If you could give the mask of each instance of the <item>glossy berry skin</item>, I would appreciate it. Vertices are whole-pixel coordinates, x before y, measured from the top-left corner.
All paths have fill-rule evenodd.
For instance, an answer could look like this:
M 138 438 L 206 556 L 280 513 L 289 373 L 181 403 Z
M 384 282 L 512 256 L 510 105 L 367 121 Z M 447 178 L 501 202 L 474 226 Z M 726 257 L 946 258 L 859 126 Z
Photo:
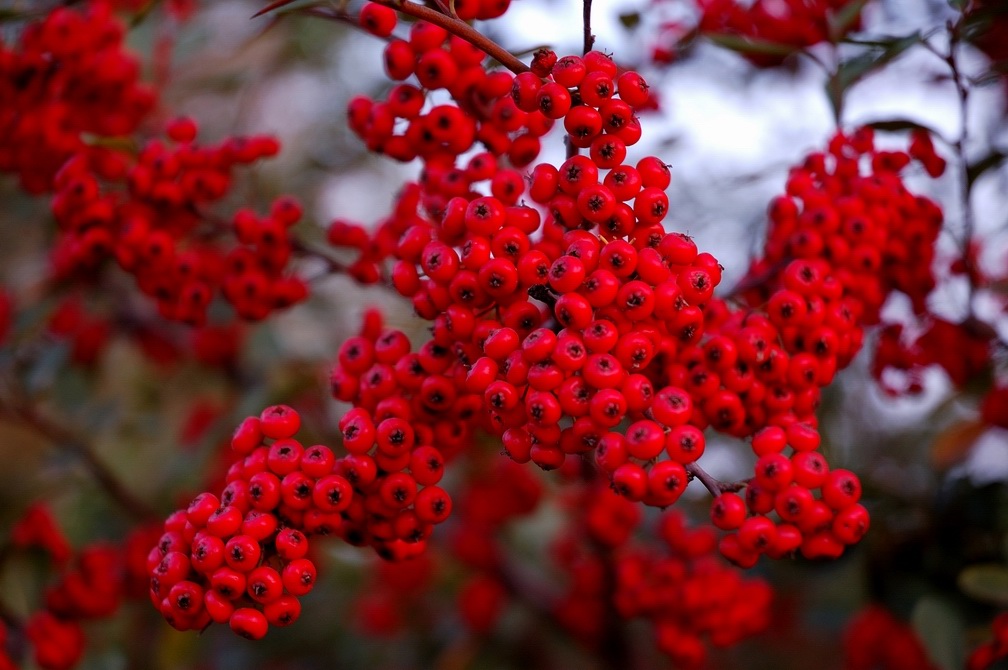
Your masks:
M 229 616 L 229 624 L 232 630 L 237 634 L 250 640 L 257 640 L 265 637 L 268 630 L 268 623 L 265 615 L 258 610 L 246 607 L 237 609 Z

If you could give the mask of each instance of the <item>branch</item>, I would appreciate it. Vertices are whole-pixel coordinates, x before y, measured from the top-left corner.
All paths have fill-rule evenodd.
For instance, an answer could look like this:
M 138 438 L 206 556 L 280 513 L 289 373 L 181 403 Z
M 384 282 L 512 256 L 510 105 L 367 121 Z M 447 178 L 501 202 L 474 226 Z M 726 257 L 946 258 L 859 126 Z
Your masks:
M 379 4 L 387 6 L 403 13 L 428 22 L 443 28 L 452 34 L 472 44 L 516 74 L 530 71 L 529 67 L 501 46 L 485 36 L 468 24 L 462 21 L 420 4 L 406 0 L 401 1 L 391 0 L 374 0 Z
M 14 401 L 8 398 L 0 398 L 0 410 L 5 410 L 10 416 L 49 440 L 56 446 L 80 458 L 90 473 L 105 492 L 130 515 L 139 520 L 151 520 L 161 518 L 148 504 L 135 496 L 97 455 L 92 445 L 83 438 L 64 427 L 44 417 L 30 403 Z
M 583 53 L 585 54 L 592 50 L 595 41 L 595 37 L 592 33 L 591 26 L 591 16 L 592 0 L 583 0 Z
M 296 10 L 296 13 L 312 17 L 345 24 L 350 26 L 359 30 L 363 30 L 359 20 L 344 10 L 334 9 L 328 10 L 318 7 L 307 7 Z M 379 38 L 387 42 L 392 40 L 392 37 Z M 369 35 L 376 37 L 372 32 L 365 31 Z
M 714 477 L 705 471 L 696 461 L 685 466 L 686 471 L 690 475 L 692 479 L 697 479 L 705 486 L 712 496 L 716 497 L 726 492 L 736 492 L 747 486 L 749 482 L 748 480 L 742 480 L 734 482 L 724 482 Z
M 959 135 L 951 145 L 955 153 L 958 164 L 958 172 L 963 224 L 962 238 L 960 242 L 963 262 L 969 282 L 968 318 L 973 318 L 973 301 L 976 291 L 971 245 L 974 234 L 975 225 L 971 202 L 973 179 L 966 154 L 966 145 L 968 138 L 968 105 L 969 89 L 960 69 L 957 54 L 957 48 L 962 17 L 960 15 L 960 22 L 954 25 L 950 22 L 947 26 L 949 37 L 948 53 L 942 53 L 926 40 L 922 41 L 922 46 L 947 64 L 957 94 L 959 115 L 961 124 Z

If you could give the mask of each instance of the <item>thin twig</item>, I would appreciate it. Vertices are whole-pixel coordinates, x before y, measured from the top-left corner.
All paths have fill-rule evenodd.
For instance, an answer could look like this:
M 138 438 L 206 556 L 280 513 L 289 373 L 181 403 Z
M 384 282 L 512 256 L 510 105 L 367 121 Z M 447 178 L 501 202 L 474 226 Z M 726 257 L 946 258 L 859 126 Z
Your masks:
M 357 29 L 362 29 L 359 20 L 344 10 L 327 10 L 323 8 L 315 7 L 306 7 L 297 10 L 297 13 L 312 17 L 346 24 Z M 386 37 L 384 41 L 390 41 L 392 37 Z M 372 32 L 367 34 L 374 36 Z
M 712 496 L 716 497 L 726 492 L 736 492 L 748 485 L 748 481 L 744 480 L 733 482 L 726 482 L 719 480 L 708 473 L 697 463 L 693 462 L 685 466 L 686 471 L 695 479 L 699 480 L 711 494 Z
M 973 318 L 973 303 L 976 291 L 971 247 L 975 229 L 975 224 L 971 201 L 972 184 L 970 178 L 966 146 L 968 139 L 968 107 L 969 89 L 960 69 L 957 55 L 958 35 L 961 22 L 960 18 L 960 23 L 947 25 L 949 38 L 948 53 L 942 53 L 926 40 L 922 43 L 924 47 L 943 61 L 948 67 L 957 95 L 960 124 L 960 131 L 956 139 L 950 144 L 955 153 L 958 166 L 959 185 L 963 223 L 960 243 L 965 273 L 969 280 L 969 293 L 967 319 Z
M 568 135 L 564 137 L 565 153 L 567 160 L 579 154 L 580 150 L 571 140 L 570 136 Z
M 374 0 L 378 3 L 441 27 L 450 33 L 472 44 L 516 74 L 528 72 L 530 68 L 497 43 L 491 40 L 466 23 L 460 20 L 423 5 L 407 0 L 403 1 L 391 0 Z
M 583 53 L 585 54 L 592 50 L 595 41 L 595 37 L 591 28 L 591 18 L 592 0 L 583 0 Z
M 4 410 L 10 416 L 49 440 L 55 445 L 77 456 L 83 463 L 102 489 L 128 513 L 136 519 L 147 520 L 159 518 L 158 514 L 145 502 L 136 497 L 98 456 L 92 445 L 79 435 L 41 415 L 30 403 L 5 397 L 0 399 L 0 410 Z

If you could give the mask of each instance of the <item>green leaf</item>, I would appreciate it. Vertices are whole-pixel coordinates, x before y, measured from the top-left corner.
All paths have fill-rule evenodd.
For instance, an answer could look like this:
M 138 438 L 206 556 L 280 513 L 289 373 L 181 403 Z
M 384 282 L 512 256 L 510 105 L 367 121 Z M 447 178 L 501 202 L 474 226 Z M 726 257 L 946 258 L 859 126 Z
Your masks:
M 968 567 L 960 573 L 958 579 L 958 585 L 964 593 L 978 600 L 1004 607 L 1008 607 L 1008 567 L 1001 564 L 982 564 Z
M 900 119 L 894 119 L 875 121 L 864 124 L 874 129 L 889 132 L 898 132 L 910 130 L 924 130 L 930 135 L 943 141 L 945 141 L 940 134 L 932 128 L 919 122 L 909 119 L 902 118 Z
M 921 42 L 921 33 L 915 33 L 911 35 L 899 38 L 895 38 L 884 47 L 873 49 L 840 64 L 837 76 L 842 89 L 846 90 L 855 83 L 874 71 L 894 60 L 905 51 Z
M 979 160 L 967 166 L 967 185 L 971 188 L 973 184 L 982 174 L 991 169 L 996 168 L 1008 157 L 1008 154 L 997 150 L 992 150 L 991 152 Z
M 911 615 L 911 624 L 926 648 L 932 661 L 945 670 L 959 670 L 962 666 L 965 650 L 965 626 L 960 613 L 952 604 L 945 599 L 934 596 L 924 596 L 916 604 Z
M 626 13 L 620 14 L 618 18 L 621 24 L 628 30 L 632 30 L 640 24 L 641 20 L 641 14 L 638 12 L 630 12 Z
M 766 40 L 755 39 L 737 35 L 722 33 L 705 33 L 708 38 L 717 45 L 742 54 L 756 54 L 786 56 L 800 50 L 790 45 Z

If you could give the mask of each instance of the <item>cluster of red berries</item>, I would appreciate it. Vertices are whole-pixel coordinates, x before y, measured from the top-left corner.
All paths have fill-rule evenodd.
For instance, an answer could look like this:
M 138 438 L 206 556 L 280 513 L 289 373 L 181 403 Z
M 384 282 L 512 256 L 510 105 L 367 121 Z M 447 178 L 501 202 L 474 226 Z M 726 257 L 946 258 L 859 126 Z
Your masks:
M 752 567 L 761 555 L 780 558 L 799 550 L 806 558 L 838 558 L 846 546 L 857 543 L 869 529 L 868 511 L 860 504 L 861 484 L 856 475 L 845 469 L 830 470 L 825 458 L 817 451 L 820 442 L 818 433 L 806 424 L 796 423 L 785 429 L 773 426 L 762 429 L 752 438 L 752 447 L 757 459 L 754 468 L 755 475 L 746 487 L 744 497 L 732 492 L 724 492 L 715 497 L 711 509 L 711 520 L 716 527 L 729 532 L 720 539 L 719 550 L 737 565 Z M 791 449 L 790 455 L 783 453 L 789 445 Z
M 515 167 L 523 167 L 535 159 L 540 149 L 539 138 L 551 128 L 553 120 L 532 110 L 520 111 L 510 97 L 513 75 L 503 71 L 489 72 L 484 64 L 486 54 L 466 41 L 433 24 L 420 21 L 411 26 L 408 40 L 392 39 L 384 49 L 385 71 L 393 81 L 403 81 L 413 76 L 420 87 L 403 82 L 392 88 L 384 101 L 377 102 L 363 96 L 355 97 L 348 105 L 348 126 L 364 141 L 370 150 L 404 162 L 419 158 L 449 169 L 455 158 L 467 151 L 479 140 L 495 156 L 506 155 Z M 428 95 L 447 90 L 455 104 L 427 105 Z M 364 22 L 365 27 L 378 34 L 388 35 L 392 27 L 378 22 Z M 456 174 L 450 187 L 462 194 L 469 190 Z M 372 4 L 364 8 L 365 13 L 371 8 L 392 13 L 388 8 Z
M 217 146 L 202 147 L 195 143 L 196 125 L 190 119 L 178 119 L 168 126 L 172 146 L 154 139 L 146 144 L 135 159 L 111 150 L 84 151 L 66 162 L 54 179 L 55 194 L 51 205 L 61 233 L 53 253 L 53 270 L 57 279 L 90 275 L 113 257 L 120 267 L 135 276 L 140 290 L 156 301 L 162 317 L 195 325 L 203 324 L 215 293 L 220 291 L 243 319 L 262 319 L 274 310 L 304 300 L 308 292 L 302 280 L 284 274 L 293 251 L 288 229 L 301 219 L 301 207 L 291 198 L 276 199 L 268 216 L 263 218 L 241 209 L 230 224 L 213 222 L 201 208 L 224 197 L 229 192 L 234 168 L 276 154 L 279 144 L 272 138 L 229 139 Z M 218 238 L 236 237 L 238 244 L 230 248 Z
M 495 459 L 467 474 L 463 489 L 457 495 L 458 502 L 447 542 L 451 555 L 473 571 L 459 590 L 456 600 L 457 610 L 464 624 L 471 630 L 478 633 L 486 633 L 493 629 L 518 586 L 508 581 L 514 576 L 507 574 L 506 551 L 499 539 L 507 524 L 527 516 L 535 511 L 543 497 L 542 484 L 529 470 L 507 459 Z
M 255 320 L 306 298 L 305 283 L 285 272 L 293 250 L 288 229 L 301 218 L 301 207 L 289 197 L 276 200 L 267 218 L 240 210 L 231 224 L 217 222 L 203 209 L 229 193 L 235 168 L 276 154 L 280 147 L 272 137 L 233 138 L 211 147 L 196 144 L 197 125 L 189 119 L 174 120 L 167 129 L 168 141 L 149 140 L 134 154 L 124 148 L 153 107 L 155 95 L 139 83 L 139 63 L 123 48 L 124 25 L 111 12 L 109 2 L 89 2 L 83 11 L 59 7 L 40 22 L 27 25 L 15 47 L 0 46 L 0 95 L 6 102 L 0 114 L 0 171 L 16 171 L 28 192 L 53 192 L 51 206 L 60 230 L 52 256 L 52 274 L 58 280 L 89 278 L 110 258 L 135 277 L 141 290 L 156 301 L 163 317 L 195 325 L 203 323 L 214 295 L 220 291 L 242 318 Z M 224 244 L 227 237 L 236 238 L 239 244 Z
M 618 145 L 613 164 L 597 151 L 590 157 L 575 155 L 558 169 L 543 163 L 532 168 L 527 195 L 547 212 L 502 198 L 473 191 L 448 199 L 443 209 L 429 205 L 446 196 L 443 181 L 426 178 L 407 192 L 369 245 L 362 230 L 341 223 L 339 238 L 347 244 L 397 258 L 391 279 L 400 293 L 412 298 L 417 314 L 434 322 L 432 345 L 447 353 L 455 395 L 480 393 L 483 409 L 512 459 L 560 468 L 571 454 L 590 453 L 621 495 L 660 506 L 673 504 L 690 480 L 686 468 L 703 454 L 707 426 L 742 437 L 772 425 L 777 432 L 759 440 L 757 477 L 739 511 L 732 493 L 720 498 L 721 527 L 741 532 L 723 537 L 720 549 L 739 564 L 752 564 L 759 555 L 783 556 L 800 549 L 808 556 L 836 556 L 868 527 L 857 478 L 845 471 L 831 473 L 819 453 L 814 414 L 820 391 L 862 346 L 862 324 L 874 323 L 888 293 L 900 289 L 919 305 L 935 283 L 928 263 L 909 264 L 907 258 L 931 259 L 942 216 L 936 204 L 908 192 L 898 173 L 912 159 L 941 167 L 923 139 L 915 138 L 913 154 L 875 150 L 871 130 L 834 137 L 827 152 L 810 155 L 788 180 L 787 193 L 773 203 L 766 255 L 752 266 L 743 297 L 753 306 L 739 309 L 711 295 L 721 276 L 720 265 L 683 235 L 664 231 L 660 224 L 667 208 L 668 171 L 657 158 L 645 158 L 634 168 L 624 165 L 625 147 Z M 623 73 L 614 86 L 615 64 L 594 51 L 584 58 L 537 56 L 536 70 L 515 77 L 511 95 L 520 110 L 564 120 L 570 143 L 582 147 L 621 136 L 590 122 L 627 92 L 631 102 L 642 103 L 647 87 L 635 72 Z M 467 189 L 496 172 L 451 168 Z M 358 402 L 337 373 L 338 398 Z M 621 117 L 620 131 L 635 127 L 630 104 L 623 104 L 629 117 Z M 785 510 L 779 527 L 765 515 Z M 790 440 L 794 455 L 782 454 Z
M 880 330 L 872 365 L 872 373 L 884 391 L 891 395 L 916 394 L 922 391 L 925 371 L 933 366 L 941 367 L 954 385 L 960 388 L 988 368 L 991 360 L 991 337 L 986 326 L 974 321 L 955 323 L 937 316 L 925 315 L 922 331 L 913 336 L 907 336 L 907 328 L 901 323 L 888 324 Z
M 670 555 L 664 556 L 652 551 L 629 551 L 618 560 L 616 570 L 616 606 L 622 617 L 644 617 L 653 623 L 657 647 L 683 669 L 703 667 L 706 659 L 705 640 L 717 647 L 732 646 L 745 638 L 763 631 L 770 624 L 771 587 L 759 578 L 745 578 L 737 571 L 719 561 L 714 554 L 716 538 L 709 528 L 688 528 L 680 511 L 672 511 L 662 515 L 658 533 L 667 546 Z
M 512 78 L 511 101 L 520 113 L 563 121 L 569 144 L 590 154 L 573 156 L 558 168 L 543 162 L 532 167 L 527 183 L 512 187 L 514 170 L 496 167 L 504 152 L 492 148 L 458 168 L 457 156 L 479 137 L 474 125 L 460 146 L 437 142 L 413 152 L 426 162 L 421 182 L 407 186 L 391 215 L 370 238 L 359 226 L 339 222 L 329 233 L 332 242 L 357 249 L 375 277 L 384 258 L 393 257 L 392 283 L 433 326 L 432 350 L 443 352 L 445 377 L 427 381 L 454 399 L 481 396 L 473 423 L 501 435 L 505 451 L 518 462 L 533 461 L 545 469 L 561 468 L 573 455 L 588 454 L 624 498 L 664 507 L 675 502 L 691 479 L 688 469 L 704 452 L 706 427 L 744 438 L 770 426 L 753 445 L 760 459 L 745 500 L 731 492 L 721 495 L 714 511 L 720 527 L 734 532 L 721 539 L 720 550 L 738 564 L 751 565 L 762 554 L 781 557 L 798 550 L 810 557 L 836 556 L 863 535 L 868 523 L 856 477 L 846 471 L 832 472 L 818 452 L 815 412 L 821 391 L 861 348 L 864 324 L 876 323 L 882 303 L 893 290 L 903 291 L 919 307 L 935 283 L 929 266 L 942 218 L 938 205 L 907 190 L 899 173 L 913 158 L 937 175 L 945 165 L 926 136 L 915 135 L 910 152 L 876 150 L 870 129 L 835 136 L 825 152 L 812 154 L 789 177 L 786 194 L 772 203 L 766 251 L 743 282 L 743 308 L 712 296 L 723 270 L 712 255 L 699 252 L 688 236 L 663 231 L 670 172 L 655 156 L 625 165 L 626 149 L 640 137 L 634 110 L 647 102 L 647 85 L 637 73 L 619 71 L 610 58 L 598 52 L 560 58 L 541 50 L 529 71 Z M 472 100 L 419 66 L 428 54 L 438 65 L 451 59 L 442 34 L 419 23 L 401 48 L 407 67 L 389 69 L 404 77 L 415 72 L 423 87 L 451 89 L 456 105 L 443 105 L 438 113 L 472 119 L 464 111 Z M 375 136 L 375 113 L 397 116 L 388 103 L 352 102 L 349 121 L 369 143 Z M 337 398 L 359 404 L 358 390 L 339 369 L 333 377 Z M 422 118 L 423 90 L 410 88 L 411 119 Z M 407 131 L 399 136 L 407 145 L 425 141 Z M 523 193 L 542 208 L 517 203 Z M 488 181 L 491 195 L 481 195 L 480 183 Z M 383 131 L 375 147 L 392 137 Z
M 858 0 L 788 0 L 781 2 L 758 0 L 752 3 L 740 3 L 736 0 L 698 0 L 697 5 L 701 14 L 697 27 L 701 33 L 736 36 L 752 41 L 755 46 L 752 50 L 742 49 L 741 53 L 756 67 L 772 67 L 780 64 L 786 56 L 788 49 L 795 51 L 823 42 L 838 40 L 848 33 L 859 29 L 861 19 L 859 6 L 846 25 L 835 24 L 835 17 L 842 16 L 850 5 L 856 5 Z M 766 44 L 771 48 L 759 48 Z
M 113 16 L 108 2 L 88 2 L 85 11 L 61 7 L 54 9 L 42 21 L 26 26 L 17 45 L 0 44 L 0 99 L 5 100 L 0 115 L 0 171 L 17 173 L 25 190 L 34 194 L 49 191 L 56 174 L 68 159 L 87 148 L 92 138 L 125 136 L 133 133 L 155 103 L 155 93 L 139 82 L 140 69 L 136 59 L 124 49 L 125 26 Z
M 381 561 L 375 567 L 368 585 L 361 590 L 353 605 L 355 623 L 369 635 L 386 636 L 401 632 L 404 622 L 403 613 L 409 611 L 434 584 L 442 563 L 448 556 L 468 573 L 459 587 L 453 604 L 462 624 L 476 634 L 490 633 L 514 594 L 515 584 L 508 586 L 506 550 L 499 539 L 507 524 L 533 513 L 542 498 L 542 483 L 527 469 L 507 459 L 476 457 L 468 465 L 461 488 L 456 495 L 457 503 L 444 545 L 448 551 L 441 553 L 429 551 L 401 561 Z
M 395 411 L 409 412 L 409 404 L 384 403 L 376 410 L 375 423 L 363 408 L 347 414 L 341 425 L 347 456 L 338 459 L 326 445 L 304 446 L 293 438 L 301 424 L 299 415 L 286 406 L 275 406 L 245 420 L 236 431 L 230 445 L 242 457 L 230 468 L 222 494 L 203 493 L 165 522 L 165 533 L 148 558 L 151 598 L 168 621 L 179 630 L 201 629 L 213 622 L 228 622 L 236 633 L 255 640 L 265 635 L 269 625 L 286 626 L 300 615 L 299 597 L 311 591 L 317 571 L 308 554 L 310 535 L 337 535 L 353 544 L 371 543 L 385 559 L 404 559 L 422 551 L 432 526 L 446 519 L 451 509 L 451 499 L 437 484 L 444 468 L 440 452 L 429 445 L 432 436 Z
M 611 622 L 606 617 L 611 606 L 624 619 L 645 619 L 653 626 L 657 647 L 683 669 L 703 666 L 708 643 L 724 647 L 761 631 L 769 624 L 772 591 L 762 579 L 747 579 L 717 556 L 717 534 L 708 526 L 689 528 L 682 513 L 674 509 L 661 515 L 655 534 L 663 541 L 660 545 L 638 544 L 633 537 L 642 520 L 640 508 L 603 485 L 587 483 L 574 487 L 575 491 L 564 502 L 569 521 L 551 548 L 551 558 L 568 578 L 566 587 L 553 606 L 554 616 L 569 632 L 591 649 L 604 645 Z
M 230 444 L 240 458 L 230 467 L 222 494 L 201 493 L 184 509 L 173 513 L 165 522 L 164 533 L 147 558 L 151 600 L 170 624 L 180 630 L 201 630 L 213 622 L 228 623 L 234 632 L 251 639 L 263 638 L 270 625 L 287 626 L 300 617 L 300 597 L 314 588 L 317 567 L 308 556 L 308 535 L 337 533 L 343 525 L 340 513 L 350 505 L 354 493 L 348 480 L 335 472 L 336 458 L 325 445 L 304 446 L 294 438 L 300 426 L 300 415 L 285 406 L 273 406 L 239 424 Z
M 471 443 L 480 405 L 478 395 L 458 391 L 451 353 L 432 342 L 417 352 L 412 352 L 408 337 L 399 330 L 384 330 L 378 312 L 369 312 L 359 335 L 348 339 L 340 349 L 339 361 L 330 378 L 333 395 L 341 401 L 353 401 L 354 407 L 338 422 L 348 456 L 344 460 L 348 478 L 357 492 L 353 508 L 347 512 L 347 521 L 342 536 L 353 545 L 370 545 L 384 558 L 399 559 L 422 553 L 433 527 L 447 519 L 452 509 L 452 499 L 439 485 L 446 461 Z
M 44 670 L 67 670 L 77 664 L 84 650 L 86 640 L 81 621 L 108 617 L 117 610 L 125 596 L 136 597 L 144 592 L 146 583 L 145 554 L 157 536 L 156 528 L 141 526 L 132 532 L 121 546 L 107 543 L 95 543 L 75 553 L 49 510 L 44 504 L 33 504 L 26 509 L 10 531 L 11 546 L 18 550 L 42 550 L 61 572 L 59 579 L 45 591 L 43 608 L 35 612 L 24 622 L 23 633 L 33 650 L 35 663 Z M 2 652 L 5 647 L 0 634 L 0 668 L 15 668 L 16 664 Z
M 935 670 L 938 666 L 932 663 L 922 642 L 912 627 L 897 618 L 882 606 L 872 605 L 858 613 L 848 624 L 843 641 L 845 670 Z
M 9 538 L 12 546 L 20 550 L 38 549 L 44 552 L 52 561 L 61 566 L 66 564 L 73 555 L 73 550 L 49 509 L 45 504 L 35 503 L 26 508 L 19 519 L 10 530 Z
M 830 272 L 818 278 L 823 284 L 823 299 L 836 292 L 852 306 L 858 324 L 877 324 L 881 306 L 891 291 L 904 292 L 918 313 L 924 311 L 926 298 L 936 284 L 931 263 L 935 256 L 934 244 L 944 219 L 938 203 L 908 191 L 899 173 L 914 160 L 933 167 L 942 158 L 917 148 L 913 153 L 876 149 L 872 129 L 862 128 L 848 135 L 838 134 L 831 140 L 827 152 L 810 154 L 802 166 L 792 171 L 786 186 L 787 194 L 774 200 L 769 211 L 771 223 L 764 257 L 754 264 L 749 275 L 772 277 L 779 266 L 797 258 L 816 263 Z M 752 294 L 758 299 L 766 297 L 766 288 L 775 282 L 759 282 L 763 291 Z
M 967 661 L 966 670 L 985 670 L 992 667 L 999 661 L 1008 657 L 1008 613 L 1002 613 L 994 619 L 992 626 L 993 639 L 978 646 L 971 653 Z

